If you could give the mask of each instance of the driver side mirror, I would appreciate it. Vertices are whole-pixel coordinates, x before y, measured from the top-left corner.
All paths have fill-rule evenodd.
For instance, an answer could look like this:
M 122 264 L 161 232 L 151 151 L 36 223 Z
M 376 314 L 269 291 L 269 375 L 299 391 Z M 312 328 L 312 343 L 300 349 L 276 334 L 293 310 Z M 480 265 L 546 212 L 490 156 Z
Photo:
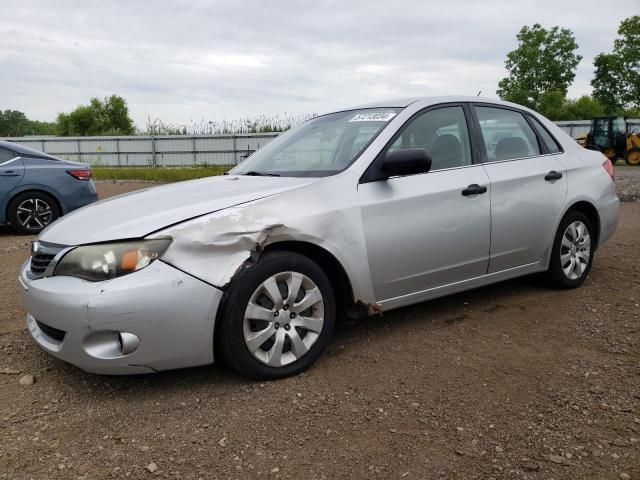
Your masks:
M 387 152 L 382 164 L 381 171 L 381 179 L 385 180 L 391 177 L 398 176 L 403 176 L 423 173 L 427 173 L 431 169 L 432 160 L 428 152 L 423 148 L 411 148 L 407 149 L 403 149 Z

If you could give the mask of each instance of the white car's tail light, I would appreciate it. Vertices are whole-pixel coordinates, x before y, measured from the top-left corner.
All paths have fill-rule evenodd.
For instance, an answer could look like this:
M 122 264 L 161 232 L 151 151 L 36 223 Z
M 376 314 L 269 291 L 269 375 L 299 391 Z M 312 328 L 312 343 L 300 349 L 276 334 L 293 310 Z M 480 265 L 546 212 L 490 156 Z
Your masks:
M 614 172 L 614 168 L 612 163 L 607 157 L 603 163 L 602 165 L 605 170 L 610 176 L 615 182 Z

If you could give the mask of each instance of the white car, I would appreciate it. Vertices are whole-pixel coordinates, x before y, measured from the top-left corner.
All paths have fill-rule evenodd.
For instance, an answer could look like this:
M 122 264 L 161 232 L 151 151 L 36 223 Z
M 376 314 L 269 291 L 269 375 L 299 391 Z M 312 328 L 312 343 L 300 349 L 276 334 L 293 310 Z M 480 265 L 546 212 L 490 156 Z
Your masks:
M 88 371 L 109 374 L 144 373 L 211 363 L 220 357 L 241 374 L 254 379 L 272 379 L 298 373 L 315 361 L 329 343 L 336 318 L 346 315 L 360 317 L 527 274 L 545 272 L 552 285 L 568 289 L 582 284 L 591 267 L 596 249 L 610 237 L 618 221 L 618 206 L 611 163 L 600 153 L 583 149 L 546 118 L 518 105 L 472 97 L 444 97 L 383 102 L 317 117 L 282 135 L 224 176 L 162 186 L 95 203 L 58 220 L 42 232 L 21 272 L 30 331 L 38 344 L 51 354 Z

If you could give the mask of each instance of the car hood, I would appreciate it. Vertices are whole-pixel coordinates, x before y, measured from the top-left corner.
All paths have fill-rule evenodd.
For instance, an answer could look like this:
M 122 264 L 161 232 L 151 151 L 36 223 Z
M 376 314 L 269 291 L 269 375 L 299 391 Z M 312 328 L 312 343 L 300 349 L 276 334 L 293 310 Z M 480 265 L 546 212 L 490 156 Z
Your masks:
M 248 202 L 275 195 L 315 182 L 317 178 L 236 176 L 232 175 L 207 178 L 165 185 L 125 194 L 98 202 L 70 213 L 53 223 L 40 234 L 39 240 L 60 245 L 76 245 L 143 237 L 153 232 L 189 219 Z

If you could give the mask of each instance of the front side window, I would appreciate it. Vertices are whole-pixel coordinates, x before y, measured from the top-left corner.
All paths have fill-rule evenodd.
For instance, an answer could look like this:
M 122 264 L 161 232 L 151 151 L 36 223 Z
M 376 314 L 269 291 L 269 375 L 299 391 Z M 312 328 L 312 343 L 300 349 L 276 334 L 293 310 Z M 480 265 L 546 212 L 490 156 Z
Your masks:
M 392 108 L 381 108 L 377 109 L 365 109 L 334 113 L 315 118 L 283 134 L 248 158 L 229 173 L 237 175 L 315 176 L 314 177 L 333 175 L 346 169 L 380 132 L 384 129 L 400 110 Z
M 475 109 L 479 122 L 486 149 L 487 161 L 498 161 L 529 157 L 540 155 L 540 149 L 536 135 L 522 114 L 516 111 L 493 107 L 480 107 L 476 106 Z
M 430 155 L 432 159 L 431 170 L 461 167 L 472 163 L 469 136 L 463 108 L 458 106 L 440 108 L 420 114 L 409 122 L 403 129 L 401 133 L 390 147 L 388 151 L 410 148 L 424 148 Z
M 0 148 L 0 164 L 12 159 L 16 157 L 16 153 L 15 155 L 12 151 L 2 148 Z

